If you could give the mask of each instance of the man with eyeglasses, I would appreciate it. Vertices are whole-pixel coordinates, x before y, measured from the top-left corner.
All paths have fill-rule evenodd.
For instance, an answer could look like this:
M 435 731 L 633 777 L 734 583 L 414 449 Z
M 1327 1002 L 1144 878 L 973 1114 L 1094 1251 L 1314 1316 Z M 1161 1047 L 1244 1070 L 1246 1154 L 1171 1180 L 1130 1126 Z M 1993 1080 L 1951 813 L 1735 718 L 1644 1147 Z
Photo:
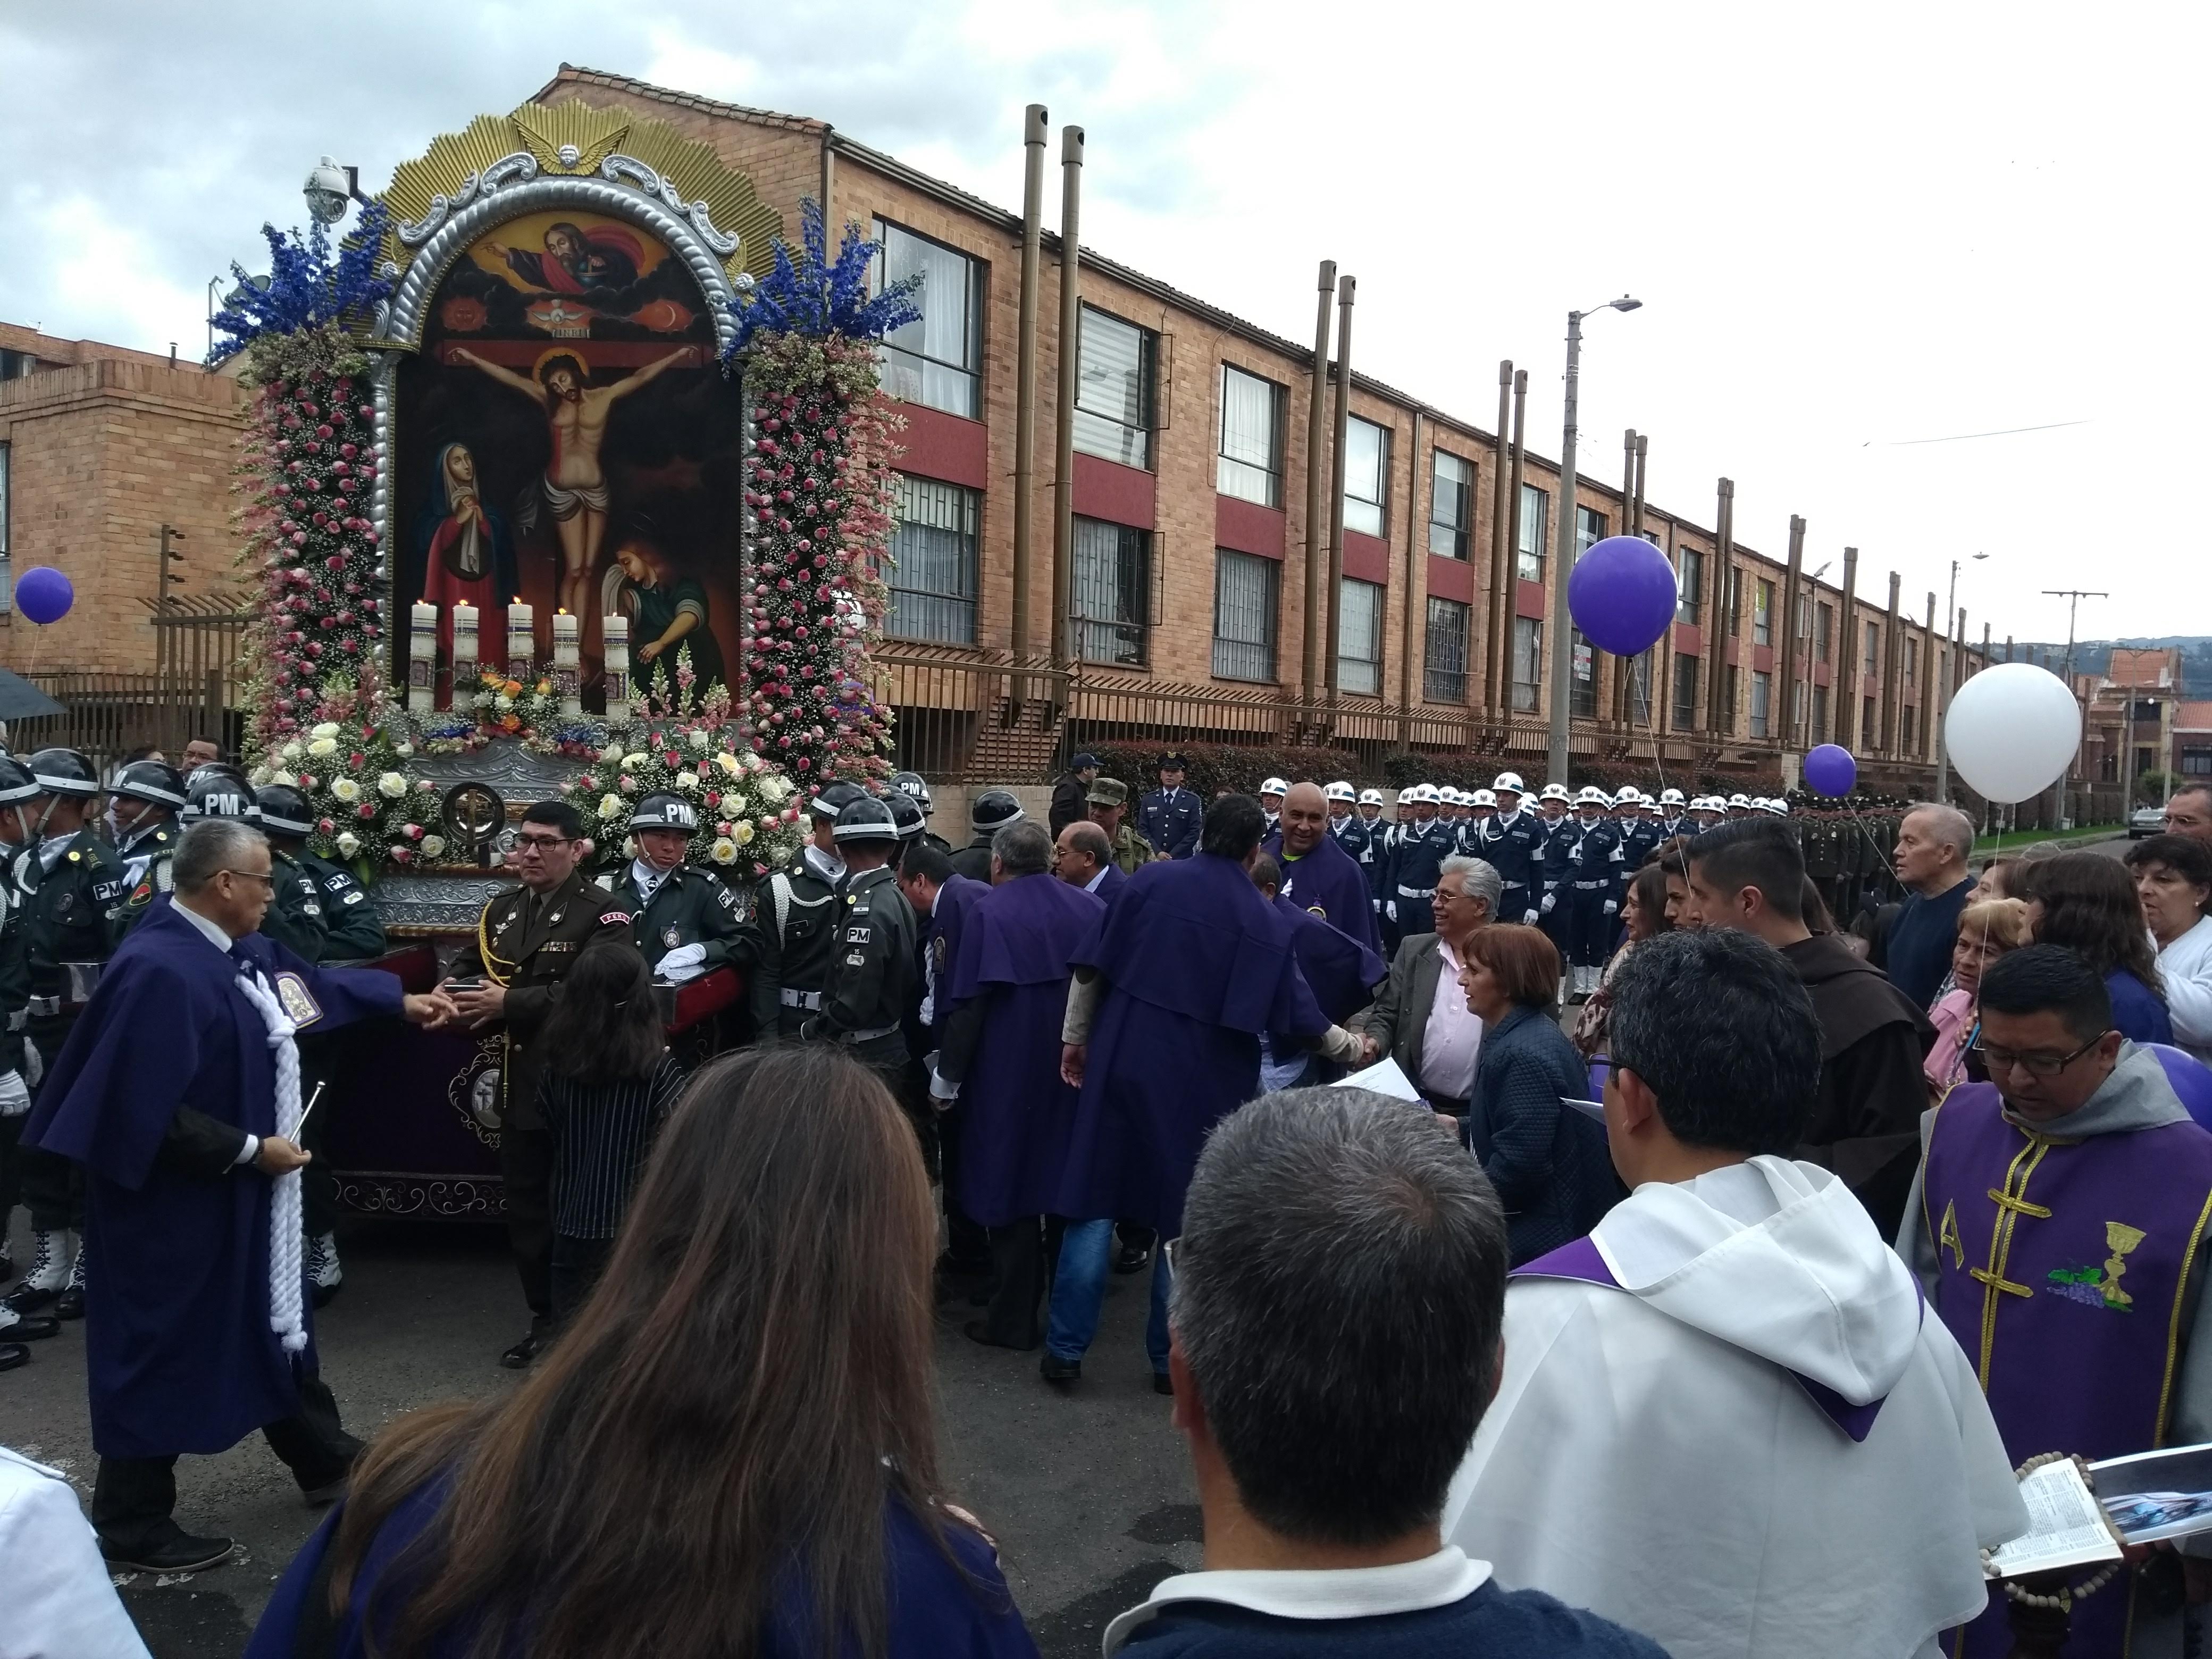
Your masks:
M 591 848 L 577 810 L 556 799 L 532 805 L 518 827 L 514 866 L 521 884 L 486 902 L 473 940 L 464 947 L 442 987 L 470 1028 L 497 1027 L 501 1058 L 499 1155 L 510 1244 L 532 1319 L 529 1333 L 500 1356 L 503 1367 L 527 1367 L 550 1337 L 552 1136 L 537 1111 L 539 1036 L 559 1009 L 565 976 L 583 950 L 603 941 L 629 942 L 634 919 L 630 902 L 598 889 L 580 868 Z
M 2081 956 L 2058 946 L 2033 945 L 2005 955 L 1985 969 L 1978 991 L 1981 1030 L 1972 1048 L 1990 1080 L 1957 1086 L 1923 1121 L 1924 1154 L 1897 1244 L 1976 1370 L 2008 1451 L 2015 1462 L 2055 1449 L 2096 1460 L 2212 1439 L 2212 1342 L 2202 1289 L 2212 1202 L 2212 1136 L 2190 1119 L 2168 1078 L 2166 1055 L 2127 1041 L 2113 1026 L 2105 981 Z M 2153 1579 L 2174 1570 L 2172 1556 L 2140 1565 L 2124 1580 L 2074 1604 L 2070 1653 L 2119 1653 L 2131 1621 L 2135 1653 L 2180 1650 L 2152 1644 L 2151 1626 L 2175 1624 L 2179 1594 Z M 1969 1627 L 1966 1656 L 2012 1651 L 2002 1611 Z

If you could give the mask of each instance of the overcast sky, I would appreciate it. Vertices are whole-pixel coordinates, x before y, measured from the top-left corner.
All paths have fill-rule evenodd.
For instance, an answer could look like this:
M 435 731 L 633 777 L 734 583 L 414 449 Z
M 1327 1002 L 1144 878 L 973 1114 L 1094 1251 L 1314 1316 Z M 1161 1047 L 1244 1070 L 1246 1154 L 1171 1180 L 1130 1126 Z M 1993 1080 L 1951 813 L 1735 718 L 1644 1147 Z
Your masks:
M 234 258 L 265 270 L 258 226 L 301 222 L 300 179 L 321 152 L 358 164 L 370 189 L 436 133 L 520 103 L 566 61 L 833 122 L 855 137 L 1012 208 L 1019 205 L 1023 104 L 1088 130 L 1084 242 L 1291 337 L 1310 337 L 1316 261 L 1329 256 L 1359 279 L 1356 367 L 1487 428 L 1502 356 L 1529 369 L 1531 441 L 1557 455 L 1565 312 L 1630 291 L 1645 306 L 1589 324 L 1582 376 L 1584 471 L 1617 479 L 1624 427 L 1650 434 L 1650 501 L 1710 526 L 1717 476 L 1735 479 L 1738 538 L 1779 556 L 1792 512 L 1808 519 L 1808 568 L 1861 547 L 1861 592 L 1881 599 L 1893 568 L 1917 615 L 1959 558 L 1970 632 L 2063 640 L 2066 606 L 2041 588 L 2107 588 L 2081 606 L 2081 635 L 2212 632 L 2203 514 L 2209 359 L 2204 306 L 2185 287 L 2206 240 L 2201 88 L 2207 9 L 2155 3 L 2095 15 L 2053 5 L 1415 5 L 1012 0 L 805 6 L 416 3 L 261 11 L 146 0 L 74 0 L 69 6 L 0 6 L 0 319 L 152 349 L 204 350 L 204 284 Z M 2045 425 L 2056 429 L 1948 442 L 1917 441 Z

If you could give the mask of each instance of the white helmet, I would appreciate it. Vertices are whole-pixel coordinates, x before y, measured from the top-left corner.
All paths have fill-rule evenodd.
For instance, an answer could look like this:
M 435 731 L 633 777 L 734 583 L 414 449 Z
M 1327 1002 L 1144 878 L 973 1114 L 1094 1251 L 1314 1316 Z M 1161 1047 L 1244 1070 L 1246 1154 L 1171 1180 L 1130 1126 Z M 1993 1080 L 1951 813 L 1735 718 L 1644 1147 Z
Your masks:
M 1518 774 L 1508 771 L 1500 773 L 1495 779 L 1492 787 L 1494 792 L 1502 793 L 1510 791 L 1518 794 L 1526 793 L 1522 780 Z
M 1280 798 L 1287 793 L 1288 783 L 1279 777 L 1270 777 L 1264 781 L 1260 788 L 1260 793 L 1262 797 L 1272 794 Z
M 1437 794 L 1440 805 L 1458 805 L 1462 803 L 1462 796 L 1460 792 L 1455 786 L 1445 785 L 1437 787 Z
M 1479 808 L 1487 807 L 1494 809 L 1497 805 L 1496 796 L 1493 791 L 1487 789 L 1478 789 L 1473 792 L 1472 805 Z
M 1414 804 L 1424 804 L 1435 805 L 1439 803 L 1440 793 L 1435 786 L 1426 783 L 1419 783 L 1413 787 L 1403 798 Z
M 1544 786 L 1540 798 L 1544 800 L 1571 801 L 1570 792 L 1563 783 L 1551 782 Z
M 1602 790 L 1594 786 L 1585 786 L 1576 794 L 1574 805 L 1577 806 L 1594 805 L 1601 809 L 1609 805 L 1609 799 Z
M 1662 791 L 1659 799 L 1659 804 L 1663 806 L 1681 807 L 1686 800 L 1682 791 L 1670 787 Z
M 1383 805 L 1382 796 L 1379 789 L 1369 788 L 1359 792 L 1357 803 L 1363 805 L 1370 805 L 1380 806 Z
M 1338 802 L 1351 803 L 1356 799 L 1355 792 L 1348 781 L 1338 781 L 1328 784 L 1324 791 L 1325 798 L 1328 802 L 1334 803 Z
M 1724 804 L 1726 809 L 1732 810 L 1738 808 L 1750 809 L 1752 805 L 1750 799 L 1745 794 L 1739 792 L 1730 795 Z
M 1790 815 L 1790 808 L 1786 799 L 1782 798 L 1770 798 L 1765 804 L 1767 811 L 1775 815 L 1785 817 Z
M 1640 793 L 1635 786 L 1629 784 L 1622 787 L 1612 799 L 1612 805 L 1617 807 L 1625 805 L 1632 805 L 1639 804 L 1642 799 Z

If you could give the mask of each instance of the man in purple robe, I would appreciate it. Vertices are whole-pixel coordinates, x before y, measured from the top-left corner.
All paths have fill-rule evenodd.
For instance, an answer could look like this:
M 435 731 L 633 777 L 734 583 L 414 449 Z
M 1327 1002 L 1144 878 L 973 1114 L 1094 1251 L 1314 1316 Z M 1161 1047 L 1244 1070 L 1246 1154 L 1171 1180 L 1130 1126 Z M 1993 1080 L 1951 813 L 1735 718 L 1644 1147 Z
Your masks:
M 1291 785 L 1285 796 L 1278 828 L 1262 842 L 1263 850 L 1277 859 L 1281 871 L 1280 897 L 1318 917 L 1374 952 L 1380 953 L 1381 943 L 1369 874 L 1328 831 L 1328 802 L 1321 787 L 1309 781 Z
M 2202 1286 L 2212 1206 L 2212 1136 L 2189 1118 L 2156 1054 L 2115 1031 L 2104 980 L 2076 953 L 2041 945 L 2009 953 L 1986 969 L 1979 988 L 1979 1053 L 1990 1081 L 1957 1086 L 1922 1121 L 1925 1152 L 1897 1243 L 1975 1370 L 2008 1454 L 2017 1462 L 2051 1450 L 2095 1460 L 2212 1439 L 2212 1340 Z M 2174 1571 L 2176 1558 L 2157 1555 L 2073 1607 L 2068 1659 L 2121 1653 L 2156 1651 L 2151 1627 L 2175 1623 L 2171 1595 L 2143 1583 L 2148 1573 Z M 2002 1597 L 1967 1630 L 1963 1652 L 1972 1659 L 2012 1651 Z
M 922 1054 L 942 1047 L 948 1007 L 944 995 L 964 918 L 971 906 L 991 890 L 988 884 L 955 872 L 949 856 L 924 842 L 906 847 L 899 861 L 896 880 L 915 917 L 921 963 L 920 1021 L 927 1043 Z M 948 1106 L 939 1101 L 938 1125 L 942 1201 L 947 1222 L 947 1249 L 938 1263 L 939 1273 L 967 1278 L 978 1278 L 991 1270 L 985 1229 L 969 1216 L 957 1200 L 965 1113 L 957 1103 Z
M 1362 1057 L 1362 1042 L 1323 1017 L 1297 968 L 1288 923 L 1251 883 L 1264 822 L 1256 800 L 1231 794 L 1206 809 L 1198 849 L 1189 859 L 1147 864 L 1123 888 L 1092 937 L 1076 954 L 1063 1036 L 1062 1076 L 1080 1092 L 1055 1212 L 1070 1218 L 1060 1246 L 1042 1373 L 1051 1382 L 1073 1382 L 1096 1331 L 1116 1218 L 1152 1227 L 1165 1239 L 1179 1231 L 1183 1199 L 1201 1143 L 1215 1121 L 1259 1091 L 1261 1036 L 1279 1054 L 1303 1042 L 1345 1064 Z M 1146 1346 L 1158 1390 L 1167 1393 L 1166 1252 L 1155 1255 Z
M 160 896 L 113 957 L 46 1081 L 24 1140 L 83 1166 L 87 1182 L 87 1358 L 94 1446 L 100 1456 L 91 1512 L 104 1556 L 122 1570 L 179 1572 L 216 1565 L 230 1554 L 230 1540 L 186 1535 L 173 1518 L 177 1455 L 218 1454 L 259 1428 L 313 1503 L 334 1498 L 358 1451 L 317 1368 L 300 1254 L 298 1060 L 292 1034 L 384 1015 L 440 1024 L 454 1011 L 444 995 L 404 996 L 398 979 L 379 970 L 319 970 L 256 931 L 271 895 L 270 848 L 259 831 L 237 819 L 208 819 L 188 829 L 173 854 L 174 894 Z
M 1319 1009 L 1333 1024 L 1347 1024 L 1352 1016 L 1372 1004 L 1376 987 L 1388 978 L 1389 967 L 1373 949 L 1285 896 L 1281 890 L 1282 877 L 1278 860 L 1263 851 L 1252 870 L 1253 883 L 1291 925 L 1292 953 Z
M 932 1093 L 940 1102 L 957 1097 L 963 1119 L 957 1197 L 962 1210 L 988 1231 L 994 1281 L 986 1316 L 964 1328 L 976 1342 L 1026 1351 L 1036 1347 L 1045 1279 L 1045 1213 L 1055 1208 L 1078 1095 L 1060 1076 L 1060 1026 L 1066 1011 L 1072 959 L 1098 926 L 1104 902 L 1051 876 L 1053 842 L 1044 826 L 1025 821 L 999 831 L 992 844 L 994 886 L 965 911 L 957 955 L 939 993 L 948 1011 Z

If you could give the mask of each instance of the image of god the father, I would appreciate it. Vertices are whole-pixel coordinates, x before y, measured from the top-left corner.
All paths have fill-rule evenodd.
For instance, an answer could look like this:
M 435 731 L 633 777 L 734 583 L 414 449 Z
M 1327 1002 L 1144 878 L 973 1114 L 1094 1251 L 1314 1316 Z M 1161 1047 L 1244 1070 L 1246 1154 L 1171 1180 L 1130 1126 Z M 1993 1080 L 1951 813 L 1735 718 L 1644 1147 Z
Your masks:
M 555 522 L 564 562 L 559 588 L 559 605 L 579 617 L 586 616 L 592 575 L 599 562 L 611 499 L 599 457 L 612 405 L 667 369 L 694 360 L 694 348 L 679 349 L 640 368 L 635 374 L 605 386 L 592 386 L 580 357 L 565 350 L 550 353 L 538 363 L 534 381 L 482 357 L 465 347 L 454 347 L 450 357 L 535 400 L 546 413 L 550 431 L 551 459 L 527 511 L 518 514 L 518 528 L 526 534 L 534 526 L 536 496 L 540 494 Z

